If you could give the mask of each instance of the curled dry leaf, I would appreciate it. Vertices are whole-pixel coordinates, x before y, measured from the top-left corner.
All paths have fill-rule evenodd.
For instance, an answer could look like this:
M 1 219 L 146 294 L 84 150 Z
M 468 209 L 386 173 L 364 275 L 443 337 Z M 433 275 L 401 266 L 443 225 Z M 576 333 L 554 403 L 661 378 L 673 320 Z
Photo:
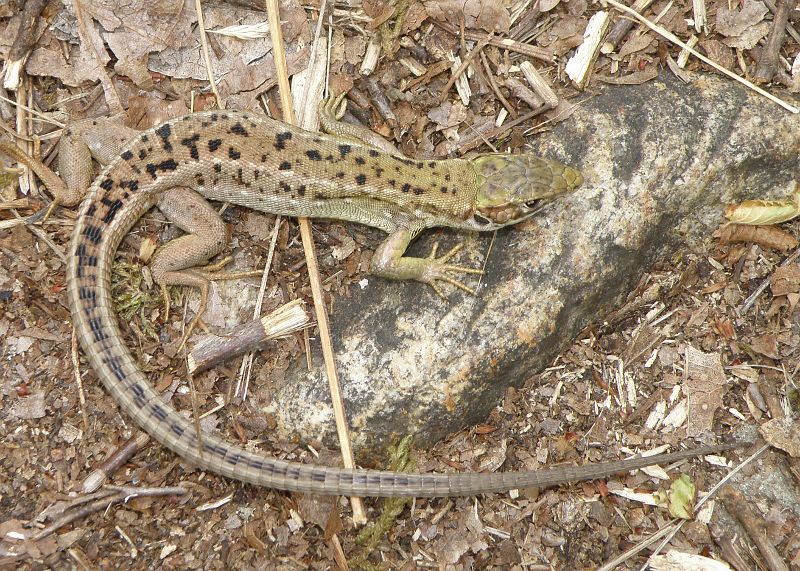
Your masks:
M 743 224 L 728 224 L 722 230 L 720 234 L 720 244 L 728 244 L 740 242 L 753 242 L 765 248 L 770 248 L 782 251 L 792 250 L 798 246 L 798 242 L 791 234 L 780 228 L 768 226 L 751 226 Z
M 800 214 L 800 191 L 796 190 L 788 199 L 772 200 L 748 200 L 741 203 L 728 205 L 725 210 L 725 217 L 734 223 L 753 225 L 765 225 L 778 224 L 792 219 Z

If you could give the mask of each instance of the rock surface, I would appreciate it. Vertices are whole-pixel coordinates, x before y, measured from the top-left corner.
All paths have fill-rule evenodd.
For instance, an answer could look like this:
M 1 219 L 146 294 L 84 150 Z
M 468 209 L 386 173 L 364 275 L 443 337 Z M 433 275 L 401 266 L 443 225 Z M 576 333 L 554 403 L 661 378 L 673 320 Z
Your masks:
M 337 303 L 331 318 L 335 350 L 357 459 L 367 463 L 380 457 L 394 435 L 416 434 L 415 446 L 425 446 L 462 427 L 479 422 L 498 404 L 508 386 L 518 386 L 545 367 L 589 322 L 598 321 L 625 296 L 655 260 L 708 235 L 718 226 L 725 203 L 744 199 L 789 194 L 800 164 L 800 118 L 728 81 L 699 74 L 691 86 L 667 77 L 636 87 L 610 87 L 582 104 L 572 116 L 534 143 L 541 154 L 581 168 L 586 182 L 576 194 L 552 206 L 535 219 L 499 232 L 490 252 L 491 235 L 466 235 L 447 230 L 427 231 L 410 252 L 425 256 L 436 239 L 446 248 L 463 238 L 469 247 L 457 262 L 480 267 L 489 253 L 478 297 L 452 292 L 447 304 L 422 284 L 395 283 L 370 277 L 368 287 Z M 293 369 L 267 412 L 275 418 L 280 439 L 324 440 L 335 446 L 335 431 L 319 347 L 314 345 L 315 369 L 309 373 L 303 365 Z

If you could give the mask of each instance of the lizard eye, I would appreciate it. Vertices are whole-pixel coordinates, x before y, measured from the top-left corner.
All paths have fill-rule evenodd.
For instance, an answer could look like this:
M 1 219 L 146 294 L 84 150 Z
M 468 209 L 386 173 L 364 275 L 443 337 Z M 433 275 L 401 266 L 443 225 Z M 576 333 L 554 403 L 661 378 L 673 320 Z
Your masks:
M 473 214 L 473 219 L 477 224 L 482 225 L 490 224 L 491 220 L 488 218 L 480 214 L 476 213 Z
M 529 209 L 533 210 L 537 208 L 541 205 L 541 201 L 537 199 L 538 200 L 533 200 L 525 202 L 525 207 Z

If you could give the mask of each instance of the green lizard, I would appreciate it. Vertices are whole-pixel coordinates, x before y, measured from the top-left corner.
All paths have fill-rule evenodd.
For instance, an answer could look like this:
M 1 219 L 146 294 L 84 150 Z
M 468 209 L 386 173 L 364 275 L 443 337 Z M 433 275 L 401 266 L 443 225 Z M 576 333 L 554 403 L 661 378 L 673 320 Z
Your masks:
M 371 271 L 381 277 L 416 280 L 435 287 L 442 281 L 467 289 L 449 274 L 476 271 L 449 264 L 455 249 L 441 257 L 416 258 L 403 255 L 408 244 L 425 228 L 437 226 L 473 230 L 492 230 L 523 220 L 554 199 L 579 187 L 582 175 L 568 166 L 529 154 L 514 155 L 490 154 L 473 159 L 415 160 L 357 141 L 352 127 L 336 123 L 330 105 L 322 108 L 323 123 L 333 134 L 312 133 L 248 111 L 208 111 L 174 119 L 142 133 L 133 134 L 123 149 L 117 144 L 124 136 L 105 134 L 100 150 L 113 157 L 91 185 L 77 217 L 68 254 L 67 283 L 73 322 L 85 354 L 110 393 L 135 421 L 158 441 L 196 465 L 229 477 L 274 488 L 328 494 L 384 496 L 434 496 L 471 494 L 597 478 L 651 464 L 729 448 L 724 445 L 611 463 L 528 472 L 480 474 L 413 474 L 331 468 L 280 461 L 231 444 L 210 433 L 198 438 L 193 424 L 160 400 L 124 343 L 113 312 L 109 284 L 113 256 L 123 237 L 141 215 L 154 206 L 188 233 L 160 248 L 152 263 L 154 277 L 159 284 L 180 284 L 205 288 L 211 275 L 199 266 L 218 253 L 226 243 L 224 223 L 204 199 L 222 200 L 257 210 L 295 216 L 342 219 L 376 227 L 390 234 L 374 255 Z M 80 162 L 69 152 L 61 160 L 63 170 L 78 161 L 79 182 L 45 180 L 58 188 L 56 199 L 66 205 L 80 200 L 80 181 L 87 180 L 89 147 L 80 144 L 69 131 L 66 145 L 79 147 Z M 35 168 L 41 168 L 7 147 L 1 147 Z

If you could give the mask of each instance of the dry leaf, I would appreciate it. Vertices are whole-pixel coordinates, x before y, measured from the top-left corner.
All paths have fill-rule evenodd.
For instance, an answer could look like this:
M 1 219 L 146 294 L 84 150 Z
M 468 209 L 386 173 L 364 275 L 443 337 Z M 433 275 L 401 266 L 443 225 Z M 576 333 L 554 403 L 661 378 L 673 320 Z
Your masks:
M 507 33 L 511 22 L 508 7 L 509 0 L 429 0 L 424 2 L 424 6 L 427 12 L 433 19 L 448 23 L 459 22 L 459 16 L 463 15 L 465 26 L 469 28 L 478 28 L 490 32 Z
M 773 334 L 764 334 L 753 339 L 751 346 L 754 351 L 771 359 L 779 359 L 778 346 L 777 337 Z
M 714 321 L 715 328 L 725 339 L 729 340 L 735 338 L 735 331 L 732 323 L 730 319 L 726 318 L 721 318 Z
M 719 354 L 715 353 L 707 354 L 687 345 L 685 354 L 686 364 L 686 380 L 684 384 L 684 389 L 689 401 L 687 436 L 694 437 L 712 430 L 714 412 L 723 406 L 722 398 L 727 384 L 725 374 L 721 364 Z
M 772 295 L 776 297 L 789 294 L 800 292 L 800 264 L 788 264 L 790 265 L 777 267 L 770 278 L 770 286 Z
M 800 214 L 800 193 L 795 192 L 788 199 L 772 200 L 747 200 L 739 204 L 729 204 L 725 210 L 725 217 L 734 223 L 756 225 L 765 225 L 778 224 L 790 220 Z
M 763 2 L 756 0 L 745 0 L 741 10 L 737 11 L 730 10 L 724 2 L 720 5 L 717 12 L 716 25 L 717 32 L 726 37 L 725 44 L 735 48 L 750 49 L 761 39 L 766 36 L 769 30 L 769 25 L 763 21 L 768 9 Z
M 46 415 L 44 393 L 42 392 L 37 392 L 25 397 L 19 398 L 12 406 L 10 412 L 10 416 L 20 419 L 35 419 L 42 418 Z
M 789 417 L 784 417 L 768 421 L 760 425 L 759 431 L 766 442 L 788 453 L 791 457 L 796 458 L 800 457 L 800 427 L 797 421 Z
M 792 250 L 798 246 L 798 241 L 789 233 L 778 227 L 766 226 L 750 226 L 742 224 L 728 224 L 724 226 L 719 235 L 720 243 L 724 245 L 739 242 L 753 242 L 765 248 L 770 248 L 782 251 Z

